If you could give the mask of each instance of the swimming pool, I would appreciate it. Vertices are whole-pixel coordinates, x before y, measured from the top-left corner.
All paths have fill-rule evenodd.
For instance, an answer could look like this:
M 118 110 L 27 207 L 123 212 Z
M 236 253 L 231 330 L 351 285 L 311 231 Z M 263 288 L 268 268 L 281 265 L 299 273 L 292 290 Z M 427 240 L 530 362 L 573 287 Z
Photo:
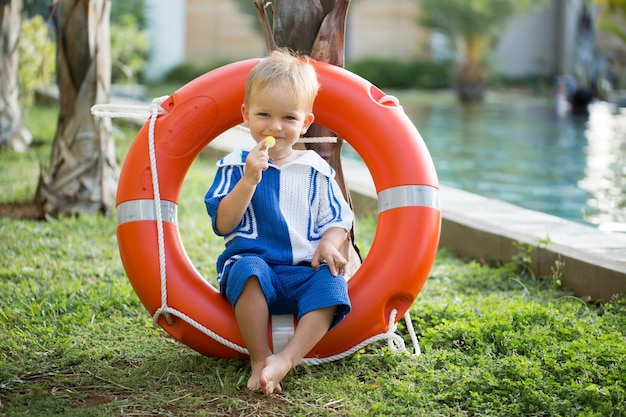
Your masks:
M 589 116 L 556 116 L 550 100 L 526 98 L 499 100 L 490 100 L 471 106 L 464 106 L 454 100 L 413 103 L 398 96 L 406 112 L 417 127 L 430 151 L 441 183 L 487 197 L 495 198 L 523 207 L 612 231 L 626 231 L 626 114 L 614 115 L 606 102 L 592 103 Z

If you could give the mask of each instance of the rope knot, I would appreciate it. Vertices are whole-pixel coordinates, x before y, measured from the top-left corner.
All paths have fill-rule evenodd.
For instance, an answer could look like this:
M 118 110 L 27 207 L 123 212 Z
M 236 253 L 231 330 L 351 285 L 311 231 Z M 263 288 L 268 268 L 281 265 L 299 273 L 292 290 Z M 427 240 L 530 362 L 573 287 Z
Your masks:
M 397 324 L 395 320 L 397 314 L 397 310 L 393 309 L 390 314 L 389 321 L 389 329 L 385 334 L 387 338 L 388 346 L 393 353 L 398 354 L 406 351 L 406 345 L 404 340 L 400 335 L 396 334 L 397 328 Z M 413 355 L 417 356 L 421 354 L 421 350 L 412 324 L 408 309 L 404 316 L 406 326 L 414 346 L 414 351 Z
M 167 111 L 160 105 L 170 96 L 161 96 L 163 97 L 154 98 L 150 104 L 148 108 L 150 114 L 155 115 L 162 115 L 167 113 Z
M 390 314 L 389 321 L 389 327 L 386 333 L 387 341 L 389 349 L 394 353 L 397 354 L 404 352 L 406 348 L 404 340 L 398 335 L 395 333 L 397 329 L 397 324 L 395 323 L 395 319 L 397 314 L 397 310 L 393 309 Z
M 158 320 L 162 314 L 164 316 L 168 325 L 173 325 L 173 320 L 169 310 L 169 307 L 166 305 L 162 305 L 159 309 L 158 308 L 152 318 L 154 325 L 157 325 Z

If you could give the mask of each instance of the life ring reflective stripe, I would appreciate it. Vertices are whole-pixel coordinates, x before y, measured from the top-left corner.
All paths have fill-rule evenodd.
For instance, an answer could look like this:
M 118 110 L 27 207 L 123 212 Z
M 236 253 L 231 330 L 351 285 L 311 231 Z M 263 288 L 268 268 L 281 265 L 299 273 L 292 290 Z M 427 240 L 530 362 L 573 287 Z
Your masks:
M 117 217 L 118 225 L 128 222 L 148 220 L 156 221 L 157 219 L 155 207 L 155 200 L 152 199 L 148 200 L 134 200 L 121 203 L 117 206 Z M 173 202 L 160 200 L 161 210 L 161 217 L 163 221 L 178 224 L 178 217 L 177 213 L 178 209 L 178 205 Z
M 379 200 L 378 224 L 371 248 L 364 262 L 348 283 L 353 311 L 317 344 L 307 357 L 330 357 L 346 351 L 373 336 L 387 331 L 392 310 L 401 318 L 416 298 L 427 278 L 435 258 L 439 240 L 441 220 L 438 198 L 438 181 L 431 157 L 418 131 L 397 103 L 386 100 L 383 92 L 361 77 L 333 65 L 315 62 L 321 86 L 314 108 L 316 121 L 342 136 L 358 153 L 371 173 Z M 165 113 L 157 117 L 155 128 L 155 152 L 159 178 L 167 279 L 166 288 L 161 288 L 158 247 L 148 140 L 148 122 L 140 129 L 125 159 L 118 184 L 117 204 L 118 218 L 117 236 L 121 259 L 133 288 L 148 311 L 153 315 L 161 306 L 162 289 L 166 291 L 168 306 L 184 314 L 188 321 L 174 317 L 171 325 L 162 316 L 158 322 L 174 338 L 205 355 L 227 358 L 238 357 L 241 353 L 207 336 L 197 326 L 206 327 L 234 345 L 244 346 L 231 306 L 193 267 L 183 247 L 178 228 L 177 209 L 179 193 L 187 170 L 203 148 L 218 135 L 241 122 L 240 106 L 243 101 L 245 78 L 258 59 L 252 59 L 224 66 L 205 74 L 180 88 L 162 104 Z
M 378 200 L 379 212 L 399 207 L 413 206 L 439 207 L 438 195 L 437 191 L 431 187 L 425 186 L 402 186 L 381 191 L 378 195 Z M 156 214 L 154 206 L 154 200 L 133 200 L 122 203 L 117 206 L 117 212 L 118 224 L 122 224 L 127 222 L 145 220 L 156 220 Z M 160 201 L 161 206 L 162 220 L 177 224 L 177 204 L 169 201 Z
M 378 202 L 379 212 L 381 212 L 395 208 L 401 207 L 420 206 L 439 208 L 439 197 L 438 190 L 430 186 L 412 185 L 410 186 L 399 186 L 380 191 L 377 196 Z

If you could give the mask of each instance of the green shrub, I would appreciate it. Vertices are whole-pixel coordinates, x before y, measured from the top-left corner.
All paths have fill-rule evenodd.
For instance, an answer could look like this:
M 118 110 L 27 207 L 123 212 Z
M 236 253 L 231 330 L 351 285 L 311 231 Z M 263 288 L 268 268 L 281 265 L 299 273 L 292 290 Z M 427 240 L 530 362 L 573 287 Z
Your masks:
M 41 16 L 37 15 L 30 19 L 23 21 L 20 37 L 19 49 L 18 80 L 18 86 L 20 94 L 20 100 L 25 105 L 29 105 L 33 102 L 36 89 L 50 84 L 54 81 L 55 67 L 55 46 L 51 39 L 49 27 Z
M 372 57 L 346 63 L 346 68 L 371 82 L 378 87 L 382 88 L 401 89 L 423 89 L 446 88 L 450 87 L 452 78 L 452 64 L 448 62 L 412 61 L 406 61 Z
M 115 25 L 121 22 L 128 15 L 132 15 L 136 20 L 136 24 L 141 29 L 145 29 L 147 26 L 146 11 L 146 5 L 144 0 L 127 0 L 123 1 L 111 1 L 111 8 L 110 17 L 111 25 Z
M 36 15 L 23 22 L 20 38 L 20 54 L 18 70 L 19 89 L 22 103 L 26 105 L 32 104 L 36 89 L 55 83 L 56 53 L 56 46 L 53 40 L 54 35 L 44 19 L 41 15 Z M 118 23 L 111 23 L 111 58 L 112 64 L 111 79 L 112 83 L 121 83 L 136 82 L 142 79 L 147 63 L 149 48 L 149 40 L 146 32 L 137 29 L 137 18 L 129 13 L 117 19 Z
M 528 89 L 538 94 L 547 95 L 552 94 L 554 87 L 554 81 L 552 76 L 546 75 L 537 75 L 513 76 L 509 76 L 501 74 L 491 74 L 489 83 L 492 87 L 497 88 L 507 87 L 512 88 L 521 88 Z
M 168 70 L 164 75 L 161 82 L 168 83 L 173 83 L 183 85 L 207 72 L 236 61 L 229 59 L 223 59 L 221 60 L 215 61 L 205 66 L 201 66 L 190 62 L 184 62 L 177 65 Z
M 188 62 L 184 62 L 171 68 L 165 73 L 163 77 L 162 82 L 171 83 L 184 84 L 192 80 L 202 74 L 202 70 L 192 63 Z
M 453 63 L 448 61 L 435 62 L 421 61 L 416 61 L 411 64 L 412 83 L 410 84 L 410 88 L 421 89 L 448 88 L 452 85 L 453 73 Z
M 111 23 L 111 58 L 112 62 L 111 77 L 112 83 L 135 83 L 142 80 L 144 72 L 147 66 L 147 61 L 150 44 L 148 36 L 146 32 L 138 29 L 138 20 L 134 15 L 128 14 L 121 16 L 118 23 Z

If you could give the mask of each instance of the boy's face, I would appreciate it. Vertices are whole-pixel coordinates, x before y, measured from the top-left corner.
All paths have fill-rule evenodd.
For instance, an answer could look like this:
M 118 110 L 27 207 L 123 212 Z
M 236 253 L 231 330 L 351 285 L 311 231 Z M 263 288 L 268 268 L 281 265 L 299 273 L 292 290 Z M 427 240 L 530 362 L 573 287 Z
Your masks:
M 278 155 L 282 149 L 291 148 L 306 131 L 313 122 L 314 116 L 306 104 L 301 102 L 295 97 L 282 89 L 269 87 L 260 91 L 248 98 L 248 104 L 242 105 L 242 114 L 245 125 L 249 127 L 251 136 L 258 142 L 268 136 L 275 136 L 276 144 L 273 149 Z

